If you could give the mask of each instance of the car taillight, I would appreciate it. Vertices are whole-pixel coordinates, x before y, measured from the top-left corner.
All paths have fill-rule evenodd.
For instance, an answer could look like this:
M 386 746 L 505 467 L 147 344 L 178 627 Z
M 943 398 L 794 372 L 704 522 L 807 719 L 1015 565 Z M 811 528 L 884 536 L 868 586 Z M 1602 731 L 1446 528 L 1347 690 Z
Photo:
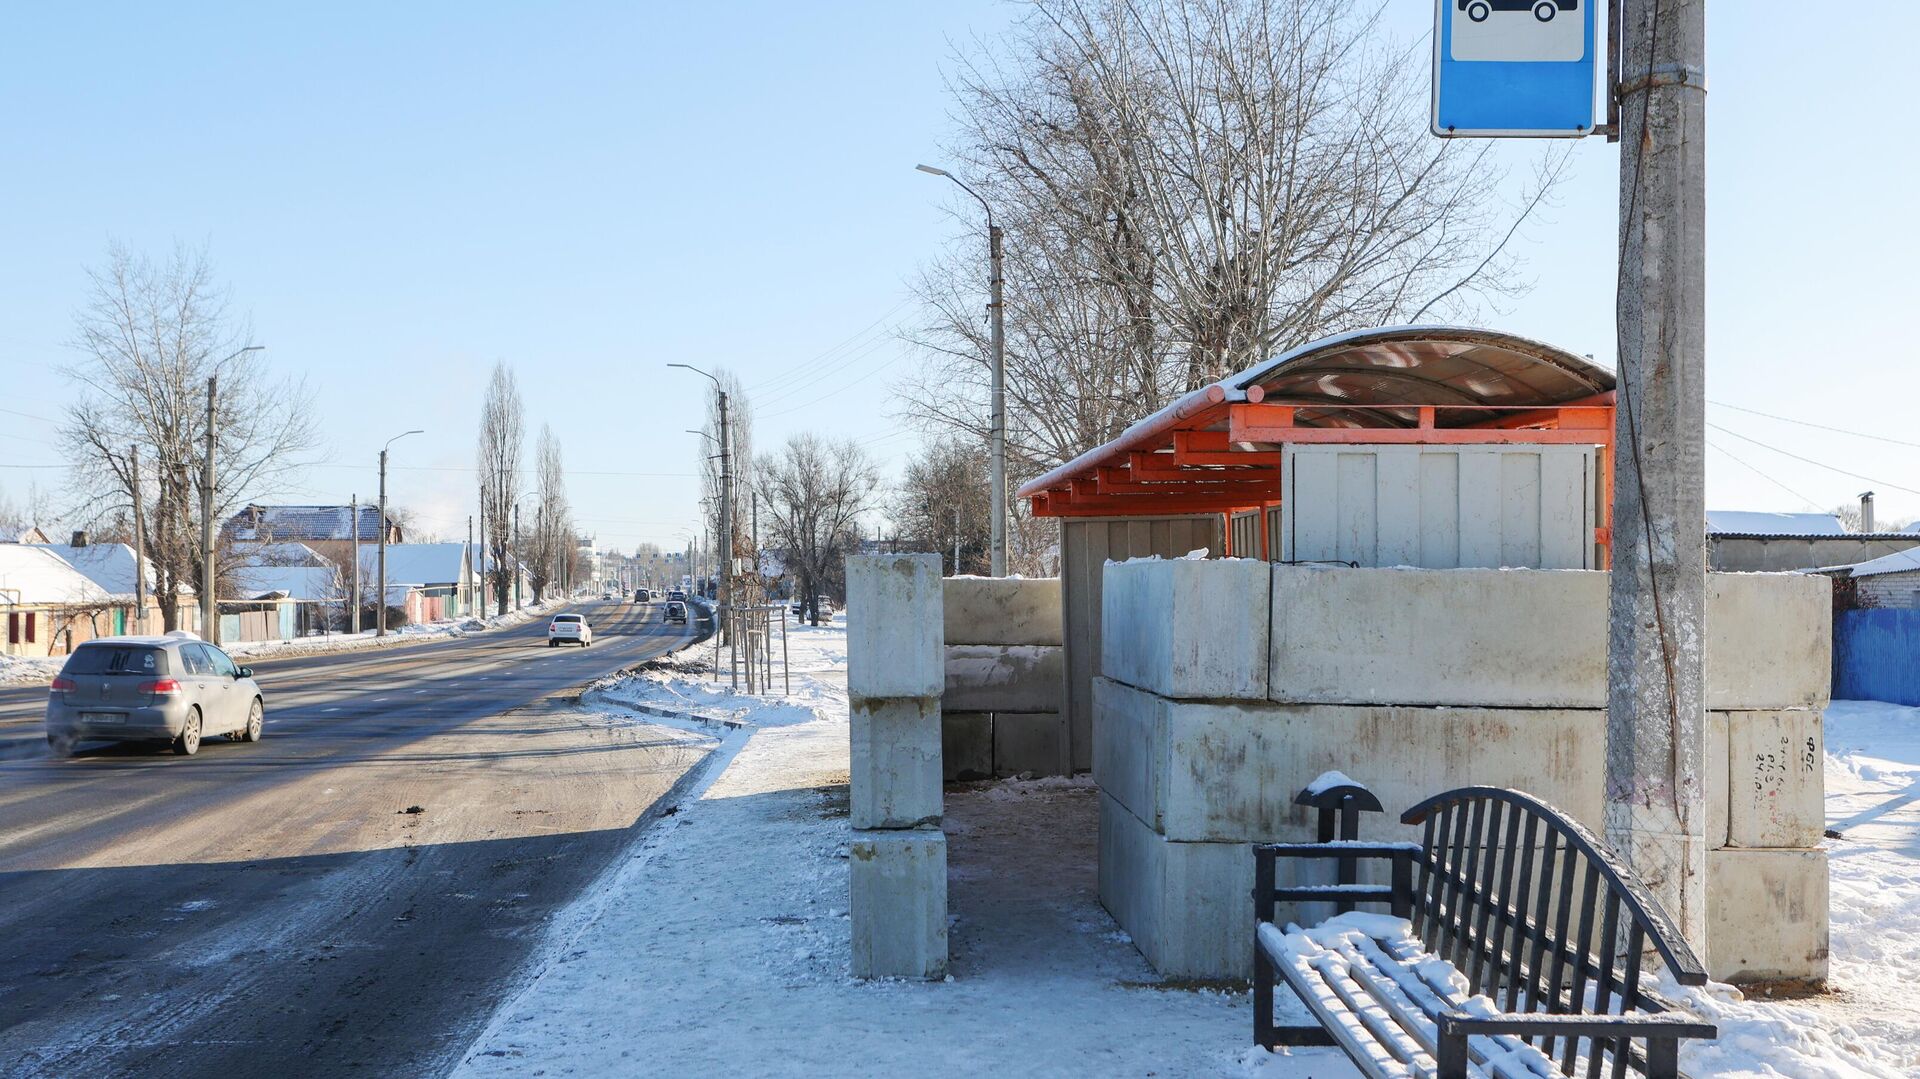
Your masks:
M 50 692 L 68 692 L 77 690 L 77 683 L 71 679 L 61 676 L 56 676 L 50 683 Z
M 144 683 L 139 687 L 140 691 L 154 695 L 168 695 L 180 692 L 180 683 L 173 679 L 161 679 Z

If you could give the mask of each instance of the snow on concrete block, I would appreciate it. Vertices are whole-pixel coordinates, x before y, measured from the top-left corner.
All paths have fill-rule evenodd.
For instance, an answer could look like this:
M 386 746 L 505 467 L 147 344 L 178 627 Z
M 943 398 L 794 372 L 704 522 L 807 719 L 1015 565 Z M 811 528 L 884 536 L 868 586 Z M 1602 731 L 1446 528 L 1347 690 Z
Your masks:
M 1708 852 L 1708 969 L 1714 979 L 1738 983 L 1780 981 L 1824 982 L 1828 974 L 1829 942 L 1827 853 L 1820 848 L 1792 850 L 1716 850 Z
M 986 713 L 959 713 L 943 711 L 941 718 L 942 763 L 943 777 L 948 782 L 991 778 L 994 773 L 994 748 L 992 716 Z
M 1823 751 L 1821 713 L 1810 710 L 1789 711 L 1738 711 L 1726 713 L 1727 807 L 1726 846 L 1740 848 L 1802 848 L 1819 846 L 1825 827 Z
M 911 828 L 925 824 L 937 824 L 941 816 L 943 792 L 941 710 L 933 698 L 854 698 L 850 710 L 850 815 L 853 828 Z
M 1061 581 L 1057 578 L 1016 578 L 956 577 L 943 580 L 945 641 L 950 644 L 1047 645 L 1058 646 L 1064 644 Z
M 944 687 L 943 614 L 939 556 L 930 554 L 854 556 L 847 559 L 848 686 L 851 696 L 873 698 L 938 697 Z
M 953 645 L 945 648 L 945 673 L 942 706 L 952 711 L 1017 712 L 1058 712 L 1061 707 L 1065 673 L 1064 648 L 1054 646 Z
M 1308 566 L 1275 566 L 1272 575 L 1270 698 L 1287 703 L 1439 705 L 1558 708 L 1604 708 L 1608 574 L 1582 571 L 1360 569 Z
M 1177 699 L 1241 699 L 1265 697 L 1267 689 L 1270 565 L 1263 561 L 1182 559 L 1109 563 L 1104 570 L 1101 622 L 1101 676 Z
M 1071 775 L 1068 740 L 1065 722 L 1060 713 L 1018 713 L 998 712 L 993 715 L 993 765 L 995 774 L 1003 777 L 1024 775 L 1047 776 Z
M 946 838 L 936 829 L 853 832 L 849 848 L 852 972 L 855 977 L 937 979 L 947 974 L 948 951 Z
M 1165 976 L 1213 979 L 1246 978 L 1251 972 L 1252 923 L 1246 900 L 1253 886 L 1253 861 L 1250 845 L 1237 843 L 1185 843 L 1168 841 L 1105 794 L 1100 803 L 1099 844 L 1099 894 L 1102 901 L 1156 971 Z
M 1714 573 L 1708 575 L 1706 669 L 1707 708 L 1714 709 L 1781 709 L 1825 707 L 1831 691 L 1832 582 L 1824 576 L 1795 573 Z

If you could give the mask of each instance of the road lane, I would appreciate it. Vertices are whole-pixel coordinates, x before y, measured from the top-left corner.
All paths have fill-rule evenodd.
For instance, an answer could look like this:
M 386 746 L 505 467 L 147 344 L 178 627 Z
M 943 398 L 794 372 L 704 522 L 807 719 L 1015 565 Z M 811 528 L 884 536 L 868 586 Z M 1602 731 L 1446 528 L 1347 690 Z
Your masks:
M 707 740 L 659 728 L 599 724 L 553 696 L 602 674 L 664 652 L 687 635 L 658 621 L 656 608 L 594 604 L 581 608 L 597 630 L 592 648 L 546 648 L 543 621 L 470 639 L 257 664 L 270 709 L 266 740 L 250 745 L 211 739 L 193 759 L 146 747 L 92 746 L 71 760 L 40 755 L 0 761 L 0 935 L 0 1074 L 252 1075 L 431 1074 L 462 1048 L 539 939 L 543 922 L 607 866 L 660 796 L 706 755 Z

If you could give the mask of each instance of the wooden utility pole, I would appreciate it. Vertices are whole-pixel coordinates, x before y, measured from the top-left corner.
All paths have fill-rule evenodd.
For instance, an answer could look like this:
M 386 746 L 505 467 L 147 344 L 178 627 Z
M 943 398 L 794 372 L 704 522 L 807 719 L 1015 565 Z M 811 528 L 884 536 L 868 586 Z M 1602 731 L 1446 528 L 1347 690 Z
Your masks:
M 131 495 L 134 531 L 135 597 L 134 626 L 130 632 L 135 635 L 143 634 L 145 629 L 146 587 L 145 534 L 140 475 L 139 450 L 136 443 L 130 447 L 129 466 L 129 487 Z
M 1617 34 L 1621 149 L 1616 460 L 1608 655 L 1608 730 L 1605 791 L 1607 839 L 1650 885 L 1696 951 L 1707 956 L 1704 651 L 1706 572 L 1704 507 L 1705 229 L 1705 0 L 1622 0 Z
M 217 374 L 207 380 L 205 435 L 201 489 L 202 534 L 201 615 L 201 635 L 204 640 L 217 645 L 219 641 L 219 625 L 216 597 L 215 534 L 213 517 L 214 505 L 215 448 L 216 444 L 215 419 L 217 387 Z

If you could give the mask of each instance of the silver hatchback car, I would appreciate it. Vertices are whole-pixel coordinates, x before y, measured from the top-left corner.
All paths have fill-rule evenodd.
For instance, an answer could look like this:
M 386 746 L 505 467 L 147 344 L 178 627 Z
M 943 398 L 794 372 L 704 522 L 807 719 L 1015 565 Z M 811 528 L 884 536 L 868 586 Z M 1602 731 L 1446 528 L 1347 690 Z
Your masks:
M 204 737 L 224 734 L 237 741 L 257 742 L 264 733 L 264 698 L 250 668 L 237 666 L 221 649 L 188 636 L 100 638 L 78 646 L 51 684 L 46 715 L 46 737 L 55 753 L 70 754 L 76 742 L 87 739 L 168 742 L 177 754 L 194 755 Z

